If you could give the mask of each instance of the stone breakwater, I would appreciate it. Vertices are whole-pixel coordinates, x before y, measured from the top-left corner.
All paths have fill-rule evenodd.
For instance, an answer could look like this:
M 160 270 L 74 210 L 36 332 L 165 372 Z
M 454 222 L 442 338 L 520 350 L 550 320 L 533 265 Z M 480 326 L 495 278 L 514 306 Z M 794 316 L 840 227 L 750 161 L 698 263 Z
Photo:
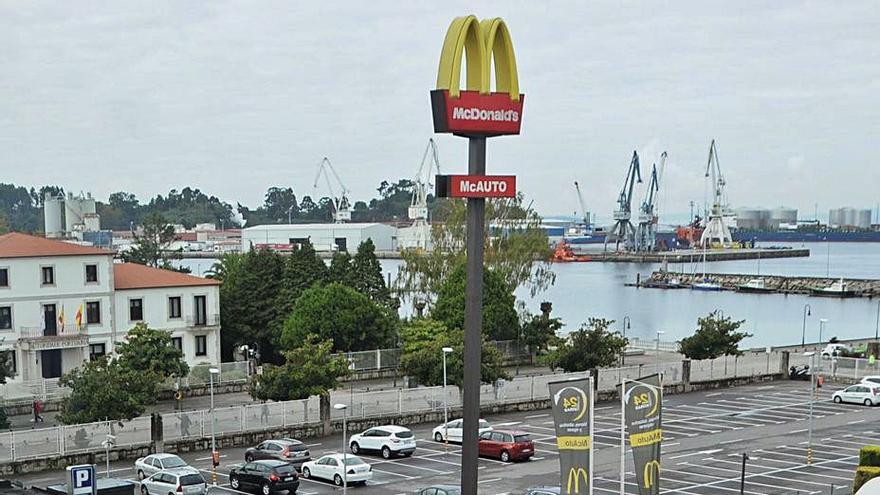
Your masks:
M 746 274 L 726 274 L 712 273 L 705 276 L 728 290 L 734 290 L 754 279 L 759 278 L 764 280 L 765 287 L 777 293 L 808 294 L 815 288 L 824 288 L 841 279 L 837 278 L 817 277 L 800 277 Z M 846 288 L 854 292 L 856 296 L 869 298 L 880 297 L 880 279 L 849 279 L 845 278 Z M 683 285 L 689 285 L 702 279 L 704 275 L 687 273 L 655 271 L 651 274 L 650 282 L 657 283 L 676 279 Z

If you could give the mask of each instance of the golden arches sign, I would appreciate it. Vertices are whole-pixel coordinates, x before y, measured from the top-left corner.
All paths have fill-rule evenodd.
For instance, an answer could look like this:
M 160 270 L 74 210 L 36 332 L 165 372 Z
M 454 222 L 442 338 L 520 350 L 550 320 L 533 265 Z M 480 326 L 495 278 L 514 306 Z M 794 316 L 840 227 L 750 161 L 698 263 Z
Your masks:
M 566 494 L 577 494 L 581 493 L 581 489 L 580 480 L 583 479 L 584 489 L 589 491 L 589 478 L 587 470 L 583 468 L 571 468 L 569 471 L 567 480 L 566 489 Z
M 488 135 L 519 134 L 523 96 L 520 92 L 515 52 L 508 28 L 502 19 L 494 18 L 480 21 L 473 15 L 454 18 L 447 31 L 440 56 L 436 90 L 432 92 L 432 103 L 436 132 L 449 132 L 466 135 Z M 462 60 L 467 61 L 464 91 L 460 87 Z M 495 70 L 495 93 L 491 91 L 490 77 L 493 61 Z
M 659 478 L 661 469 L 659 461 L 650 461 L 645 464 L 644 469 L 644 477 L 643 475 L 644 488 L 652 488 Z

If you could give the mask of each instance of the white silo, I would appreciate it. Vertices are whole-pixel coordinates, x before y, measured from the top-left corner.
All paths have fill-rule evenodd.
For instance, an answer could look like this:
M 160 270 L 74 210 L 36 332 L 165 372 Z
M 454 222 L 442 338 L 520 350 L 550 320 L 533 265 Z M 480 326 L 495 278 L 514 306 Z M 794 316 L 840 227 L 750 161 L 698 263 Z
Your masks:
M 872 209 L 860 209 L 857 213 L 855 226 L 861 229 L 870 229 L 872 222 Z
M 43 207 L 44 217 L 44 230 L 46 237 L 53 238 L 63 237 L 64 235 L 62 212 L 64 201 L 64 196 L 54 196 L 50 193 L 46 193 L 44 197 L 44 203 Z
M 96 215 L 96 206 L 95 201 L 90 194 L 85 196 L 81 195 L 76 197 L 70 192 L 65 201 L 65 231 L 72 232 L 79 230 L 83 230 L 83 226 L 86 224 L 86 217 L 92 215 Z
M 737 223 L 737 228 L 744 230 L 761 230 L 765 228 L 767 210 L 759 208 L 746 208 L 739 208 L 736 213 Z
M 857 214 L 855 209 L 850 207 L 842 208 L 842 212 L 843 220 L 842 225 L 845 227 L 854 227 L 857 222 Z
M 782 206 L 775 208 L 770 212 L 769 221 L 769 228 L 778 229 L 781 224 L 796 225 L 798 217 L 798 211 L 797 209 Z

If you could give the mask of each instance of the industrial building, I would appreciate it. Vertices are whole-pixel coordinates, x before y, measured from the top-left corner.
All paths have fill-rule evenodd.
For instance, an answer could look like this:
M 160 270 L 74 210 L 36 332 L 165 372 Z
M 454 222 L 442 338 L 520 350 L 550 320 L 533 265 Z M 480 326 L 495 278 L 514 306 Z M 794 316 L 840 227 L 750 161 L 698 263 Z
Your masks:
M 867 229 L 871 228 L 872 220 L 872 210 L 868 209 L 857 209 L 849 207 L 843 207 L 829 210 L 829 226 L 836 228 L 850 228 Z
M 252 248 L 266 248 L 282 251 L 290 250 L 296 245 L 306 240 L 310 241 L 317 251 L 355 251 L 362 242 L 371 238 L 377 251 L 395 251 L 399 249 L 397 228 L 379 223 L 332 223 L 330 224 L 274 224 L 249 227 L 242 230 L 242 250 L 246 251 Z
M 739 230 L 754 230 L 758 231 L 788 229 L 796 228 L 798 219 L 798 209 L 781 206 L 773 209 L 744 207 L 736 210 L 736 225 Z

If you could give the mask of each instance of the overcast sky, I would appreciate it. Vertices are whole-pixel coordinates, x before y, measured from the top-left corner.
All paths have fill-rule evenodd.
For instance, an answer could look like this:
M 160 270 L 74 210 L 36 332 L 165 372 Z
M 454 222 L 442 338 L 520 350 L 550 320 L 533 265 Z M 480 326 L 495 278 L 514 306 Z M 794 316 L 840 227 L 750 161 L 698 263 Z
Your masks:
M 645 177 L 663 149 L 670 153 L 661 194 L 663 211 L 686 212 L 689 200 L 703 202 L 708 144 L 715 137 L 732 206 L 794 206 L 810 217 L 817 202 L 822 217 L 830 206 L 873 206 L 880 201 L 880 35 L 880 4 L 875 0 L 839 2 L 676 1 L 672 2 L 331 2 L 138 2 L 116 0 L 104 2 L 0 2 L 0 182 L 61 185 L 71 191 L 90 191 L 101 199 L 117 189 L 134 192 L 142 199 L 190 184 L 230 202 L 257 206 L 269 185 L 292 185 L 298 196 L 313 194 L 312 184 L 320 157 L 328 156 L 357 200 L 372 197 L 380 180 L 413 176 L 432 131 L 428 93 L 434 86 L 440 47 L 450 19 L 463 14 L 505 18 L 512 33 L 525 101 L 522 135 L 489 140 L 488 172 L 517 174 L 521 188 L 544 214 L 572 213 L 578 207 L 572 181 L 582 183 L 589 208 L 607 217 L 620 190 L 633 148 L 640 152 Z M 436 135 L 444 172 L 466 171 L 466 140 Z

